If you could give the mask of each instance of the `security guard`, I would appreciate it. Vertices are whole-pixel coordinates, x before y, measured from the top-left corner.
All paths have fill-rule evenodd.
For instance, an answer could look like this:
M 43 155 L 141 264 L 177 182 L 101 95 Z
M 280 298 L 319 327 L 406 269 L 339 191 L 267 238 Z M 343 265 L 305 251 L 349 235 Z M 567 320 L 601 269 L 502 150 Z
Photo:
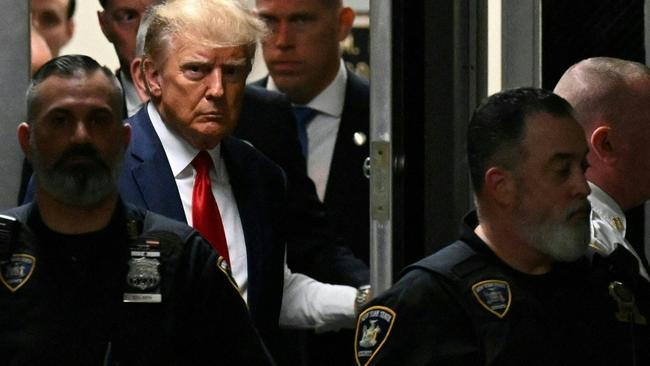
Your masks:
M 210 358 L 220 365 L 273 365 L 250 320 L 245 304 L 228 272 L 227 265 L 198 233 L 186 225 L 123 203 L 117 194 L 116 179 L 123 153 L 129 141 L 130 128 L 120 121 L 123 100 L 119 84 L 112 73 L 87 56 L 61 56 L 45 64 L 35 76 L 28 91 L 29 122 L 19 125 L 19 141 L 28 158 L 32 161 L 38 185 L 35 202 L 5 212 L 0 218 L 0 362 L 6 365 L 62 364 L 149 365 L 196 364 Z
M 370 303 L 358 317 L 355 342 L 355 358 L 358 365 L 524 365 L 628 364 L 624 359 L 599 337 L 610 330 L 614 314 L 607 284 L 593 276 L 584 255 L 588 247 L 590 234 L 588 194 L 589 190 L 585 177 L 587 147 L 582 130 L 572 115 L 572 108 L 562 98 L 541 89 L 521 88 L 494 94 L 478 107 L 470 123 L 468 133 L 468 157 L 477 210 L 465 219 L 465 231 L 460 240 L 404 270 L 401 278 L 393 287 Z M 621 332 L 609 340 L 620 344 L 628 342 L 630 338 Z

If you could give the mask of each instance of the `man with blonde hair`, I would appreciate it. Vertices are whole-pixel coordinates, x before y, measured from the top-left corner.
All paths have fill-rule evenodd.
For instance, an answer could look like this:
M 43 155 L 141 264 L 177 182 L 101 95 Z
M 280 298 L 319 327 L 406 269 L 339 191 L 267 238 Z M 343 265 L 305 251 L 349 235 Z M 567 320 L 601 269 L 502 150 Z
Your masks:
M 254 322 L 272 351 L 278 349 L 276 333 L 279 326 L 335 328 L 352 325 L 356 289 L 346 286 L 325 285 L 305 276 L 290 272 L 285 263 L 285 245 L 288 230 L 286 220 L 287 211 L 285 177 L 277 166 L 248 144 L 231 136 L 239 117 L 246 78 L 250 70 L 256 41 L 266 33 L 265 25 L 237 2 L 222 0 L 176 0 L 152 7 L 152 18 L 145 40 L 144 73 L 151 101 L 129 120 L 133 126 L 133 141 L 128 150 L 120 181 L 121 193 L 126 200 L 160 213 L 189 223 L 206 237 L 229 264 L 242 295 L 247 302 Z

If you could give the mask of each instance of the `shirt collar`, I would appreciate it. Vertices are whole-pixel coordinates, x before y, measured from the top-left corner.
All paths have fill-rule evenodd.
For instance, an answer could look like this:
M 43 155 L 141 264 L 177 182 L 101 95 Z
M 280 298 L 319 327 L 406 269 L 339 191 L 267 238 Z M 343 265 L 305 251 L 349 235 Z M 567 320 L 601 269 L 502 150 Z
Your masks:
M 321 113 L 329 115 L 333 117 L 340 118 L 343 110 L 347 80 L 347 72 L 343 60 L 341 60 L 337 74 L 334 80 L 319 94 L 309 102 L 306 106 L 314 109 Z M 267 89 L 274 91 L 280 91 L 269 74 L 267 85 Z
M 193 147 L 174 131 L 167 126 L 163 121 L 158 111 L 152 103 L 147 103 L 147 112 L 154 128 L 163 146 L 173 174 L 175 178 L 179 177 L 191 163 L 199 152 L 199 150 Z M 220 142 L 216 147 L 208 151 L 213 161 L 214 167 L 220 167 L 219 163 L 221 159 L 220 152 Z
M 592 211 L 601 218 L 609 223 L 620 232 L 622 236 L 625 236 L 626 226 L 626 219 L 622 209 L 621 208 L 612 197 L 595 184 L 589 181 L 588 183 L 591 189 L 591 193 L 588 197 L 592 207 Z
M 135 86 L 131 79 L 128 78 L 124 72 L 120 70 L 120 80 L 123 88 L 127 110 L 128 116 L 132 116 L 141 108 L 142 102 L 139 97 L 136 90 Z

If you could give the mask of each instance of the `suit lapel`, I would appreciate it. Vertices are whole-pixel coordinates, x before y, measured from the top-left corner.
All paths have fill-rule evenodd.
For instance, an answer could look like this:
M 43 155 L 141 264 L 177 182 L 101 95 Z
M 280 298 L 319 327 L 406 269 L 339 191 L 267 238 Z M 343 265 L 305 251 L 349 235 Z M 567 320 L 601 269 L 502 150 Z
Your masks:
M 137 187 L 146 208 L 152 211 L 180 221 L 187 222 L 180 197 L 171 168 L 161 143 L 154 129 L 144 106 L 129 122 L 132 124 L 133 134 L 132 142 L 129 148 L 130 157 L 134 159 L 135 163 L 130 172 L 134 182 Z
M 259 212 L 260 192 L 254 184 L 255 178 L 253 173 L 254 169 L 247 154 L 234 138 L 227 137 L 221 141 L 221 153 L 227 169 L 231 186 L 236 202 L 244 233 L 248 270 L 248 302 L 252 313 L 264 299 L 259 299 L 260 284 L 263 280 L 260 269 L 264 267 L 265 259 L 265 251 L 269 247 L 262 244 L 260 237 L 261 225 Z
M 328 202 L 328 196 L 331 200 L 332 192 L 338 190 L 337 185 L 349 179 L 352 173 L 354 179 L 359 179 L 362 175 L 362 166 L 365 159 L 369 154 L 369 134 L 368 107 L 367 97 L 358 94 L 354 84 L 362 81 L 357 81 L 358 77 L 347 69 L 348 77 L 344 105 L 332 159 L 324 200 Z M 354 137 L 355 133 L 361 133 L 365 135 L 366 139 L 362 145 L 356 145 Z

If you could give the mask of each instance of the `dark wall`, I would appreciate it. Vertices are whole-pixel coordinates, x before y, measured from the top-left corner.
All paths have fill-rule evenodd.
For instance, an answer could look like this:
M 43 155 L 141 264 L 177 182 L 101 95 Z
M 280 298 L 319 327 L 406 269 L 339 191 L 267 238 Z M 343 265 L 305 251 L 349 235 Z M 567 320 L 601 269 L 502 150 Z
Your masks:
M 404 266 L 432 253 L 457 238 L 461 219 L 469 207 L 469 185 L 465 159 L 465 129 L 475 94 L 471 87 L 472 76 L 476 74 L 476 66 L 471 56 L 476 50 L 469 32 L 470 1 L 448 0 L 408 1 L 393 1 L 393 33 L 392 52 L 394 61 L 393 82 L 394 93 L 393 140 L 396 162 L 394 219 L 395 274 Z
M 396 160 L 404 163 L 395 170 L 393 215 L 394 227 L 394 258 L 395 264 L 394 273 L 398 274 L 403 266 L 423 256 L 424 250 L 424 179 L 424 147 L 425 143 L 424 126 L 426 122 L 425 107 L 425 67 L 427 60 L 425 42 L 424 1 L 393 1 L 393 39 L 391 51 L 393 58 L 393 152 Z
M 597 56 L 608 56 L 632 60 L 645 63 L 644 38 L 644 0 L 602 0 L 596 1 L 580 0 L 576 1 L 556 0 L 542 0 L 542 28 L 543 88 L 553 89 L 555 85 L 566 69 L 575 63 L 585 58 Z

